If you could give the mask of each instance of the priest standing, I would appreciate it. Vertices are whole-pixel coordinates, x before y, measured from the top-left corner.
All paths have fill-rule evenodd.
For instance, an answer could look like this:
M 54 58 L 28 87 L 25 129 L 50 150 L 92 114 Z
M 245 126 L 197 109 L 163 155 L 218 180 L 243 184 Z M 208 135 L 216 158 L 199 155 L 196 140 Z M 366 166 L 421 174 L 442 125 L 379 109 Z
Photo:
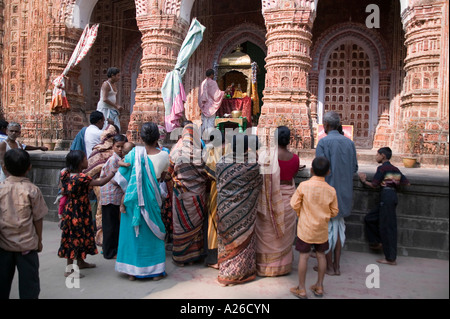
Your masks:
M 202 83 L 200 87 L 199 94 L 198 102 L 201 112 L 202 123 L 201 130 L 202 138 L 209 140 L 209 137 L 203 136 L 205 130 L 210 130 L 208 129 L 214 128 L 214 124 L 217 111 L 221 105 L 223 99 L 225 95 L 226 91 L 221 91 L 219 88 L 217 83 L 214 79 L 214 70 L 209 68 L 206 72 L 206 79 Z

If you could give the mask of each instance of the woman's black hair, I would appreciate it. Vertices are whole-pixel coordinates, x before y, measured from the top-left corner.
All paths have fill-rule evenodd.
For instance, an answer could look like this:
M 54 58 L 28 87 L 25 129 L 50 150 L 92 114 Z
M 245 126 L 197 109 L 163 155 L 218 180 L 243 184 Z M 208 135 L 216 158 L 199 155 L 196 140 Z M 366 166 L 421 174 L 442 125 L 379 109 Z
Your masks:
M 118 142 L 128 142 L 128 140 L 126 136 L 122 134 L 118 134 L 113 137 L 113 145 L 117 143 Z
M 280 126 L 277 128 L 278 138 L 278 145 L 282 146 L 286 146 L 289 145 L 290 141 L 290 131 L 288 127 L 284 126 Z
M 158 140 L 160 136 L 159 129 L 156 123 L 151 122 L 147 122 L 142 125 L 140 135 L 145 144 L 150 145 L 151 145 L 158 141 Z
M 66 159 L 66 167 L 68 171 L 72 173 L 74 172 L 78 172 L 79 167 L 83 160 L 86 156 L 84 152 L 79 150 L 72 150 L 67 154 Z
M 107 77 L 110 78 L 115 75 L 119 74 L 120 72 L 120 70 L 118 68 L 114 67 L 110 67 L 109 69 L 108 67 L 107 73 Z

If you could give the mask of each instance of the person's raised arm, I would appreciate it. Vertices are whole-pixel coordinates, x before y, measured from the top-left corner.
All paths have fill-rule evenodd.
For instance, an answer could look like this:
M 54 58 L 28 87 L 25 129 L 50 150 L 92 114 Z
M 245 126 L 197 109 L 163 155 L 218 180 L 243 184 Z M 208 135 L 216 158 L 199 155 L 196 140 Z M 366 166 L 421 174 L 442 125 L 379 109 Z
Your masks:
M 24 150 L 31 151 L 35 150 L 48 151 L 48 147 L 44 146 L 39 146 L 37 147 L 29 145 L 25 145 L 25 146 Z
M 117 170 L 113 170 L 111 173 L 104 177 L 99 178 L 91 181 L 90 184 L 90 186 L 102 186 L 106 184 L 114 177 Z

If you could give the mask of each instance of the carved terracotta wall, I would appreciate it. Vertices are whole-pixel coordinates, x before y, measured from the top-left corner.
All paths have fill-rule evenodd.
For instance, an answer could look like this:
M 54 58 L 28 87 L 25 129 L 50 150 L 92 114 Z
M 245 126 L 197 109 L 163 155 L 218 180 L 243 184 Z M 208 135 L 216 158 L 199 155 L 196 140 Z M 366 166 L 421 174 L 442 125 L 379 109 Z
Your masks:
M 307 85 L 307 80 L 311 65 L 310 49 L 312 36 L 311 31 L 314 15 L 311 6 L 312 1 L 263 1 L 263 13 L 267 30 L 266 43 L 268 49 L 266 60 L 266 82 L 261 115 L 258 127 L 258 133 L 270 138 L 278 125 L 287 125 L 291 130 L 292 137 L 291 146 L 295 149 L 312 148 L 311 125 L 309 115 L 309 93 Z
M 176 62 L 177 56 L 185 35 L 189 26 L 186 22 L 180 19 L 174 14 L 164 14 L 156 0 L 149 3 L 144 3 L 140 4 L 141 9 L 137 16 L 138 27 L 142 34 L 142 43 L 143 55 L 141 63 L 141 73 L 137 79 L 136 100 L 130 122 L 128 132 L 129 137 L 136 140 L 139 126 L 144 122 L 149 121 L 153 121 L 159 124 L 163 124 L 165 111 L 160 90 L 164 81 L 166 74 L 172 70 Z
M 198 86 L 204 78 L 204 71 L 213 66 L 223 54 L 229 53 L 230 48 L 245 38 L 266 51 L 266 79 L 259 130 L 269 137 L 278 125 L 287 125 L 293 130 L 292 145 L 295 149 L 312 148 L 313 125 L 319 121 L 320 70 L 314 67 L 313 45 L 323 31 L 344 21 L 332 11 L 340 2 L 303 0 L 250 0 L 244 3 L 234 1 L 217 3 L 209 0 L 195 0 L 191 12 L 183 12 L 182 0 L 134 0 L 137 24 L 142 36 L 142 44 L 132 44 L 124 54 L 128 57 L 123 65 L 128 71 L 136 67 L 135 59 L 142 54 L 141 71 L 138 77 L 135 102 L 128 132 L 135 137 L 140 123 L 150 120 L 164 123 L 164 107 L 160 91 L 165 76 L 174 66 L 182 42 L 190 23 L 182 19 L 196 16 L 207 29 L 202 43 L 191 59 L 184 81 L 187 95 L 186 116 L 194 121 L 200 118 L 197 103 Z M 373 148 L 389 145 L 398 153 L 405 152 L 405 125 L 410 119 L 422 121 L 424 131 L 416 152 L 424 154 L 448 156 L 448 24 L 448 1 L 411 0 L 401 14 L 391 12 L 400 12 L 398 2 L 380 1 L 382 10 L 391 9 L 388 19 L 389 32 L 374 30 L 386 41 L 385 68 L 379 67 L 377 93 L 378 105 L 375 112 Z M 67 63 L 81 33 L 81 29 L 71 28 L 76 0 L 0 1 L 0 30 L 5 31 L 0 41 L 2 53 L 1 96 L 0 102 L 7 120 L 16 120 L 23 123 L 26 142 L 35 141 L 40 129 L 57 124 L 64 132 L 63 138 L 70 140 L 87 121 L 88 115 L 80 83 L 80 68 L 76 68 L 68 75 L 67 94 L 72 108 L 71 112 L 53 118 L 50 125 L 48 108 L 52 88 L 51 81 L 61 73 Z M 325 9 L 326 22 L 314 33 L 317 7 L 321 2 L 330 7 Z M 236 8 L 252 7 L 255 12 L 245 15 L 229 13 Z M 124 77 L 123 92 L 130 95 L 131 87 L 129 77 Z M 341 60 L 331 61 L 331 72 L 336 69 L 338 82 Z M 336 96 L 331 85 L 329 97 L 339 102 L 339 86 L 335 87 Z M 355 94 L 365 99 L 366 87 L 357 88 Z M 364 52 L 370 56 L 372 47 L 360 45 Z M 367 136 L 362 126 L 362 138 Z M 363 127 L 365 113 L 361 113 Z M 359 1 L 348 1 L 359 6 Z
M 448 114 L 449 110 L 448 95 L 448 1 L 413 1 L 403 13 L 402 17 L 405 34 L 405 44 L 407 51 L 405 62 L 405 68 L 406 74 L 401 99 L 401 115 L 397 122 L 399 130 L 397 137 L 397 142 L 406 153 L 406 134 L 405 129 L 409 121 L 414 120 L 419 121 L 423 129 L 422 138 L 413 152 L 423 154 L 444 155 L 448 156 Z

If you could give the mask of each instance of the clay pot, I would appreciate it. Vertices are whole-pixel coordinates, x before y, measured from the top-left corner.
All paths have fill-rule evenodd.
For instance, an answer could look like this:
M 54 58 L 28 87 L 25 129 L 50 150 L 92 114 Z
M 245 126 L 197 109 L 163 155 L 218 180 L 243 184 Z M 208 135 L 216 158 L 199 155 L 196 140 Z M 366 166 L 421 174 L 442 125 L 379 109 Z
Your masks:
M 404 157 L 402 160 L 405 168 L 411 168 L 415 167 L 417 162 L 417 158 L 411 157 Z

